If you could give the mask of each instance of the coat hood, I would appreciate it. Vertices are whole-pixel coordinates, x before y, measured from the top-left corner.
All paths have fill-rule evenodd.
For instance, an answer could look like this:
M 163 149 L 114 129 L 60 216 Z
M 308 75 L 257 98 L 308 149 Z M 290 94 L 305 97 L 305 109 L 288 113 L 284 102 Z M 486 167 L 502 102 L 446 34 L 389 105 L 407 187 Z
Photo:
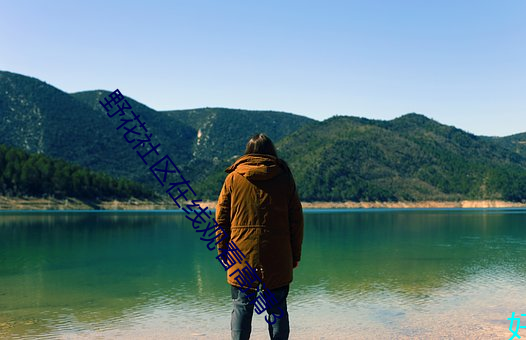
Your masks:
M 261 154 L 249 154 L 241 157 L 224 171 L 228 173 L 236 172 L 250 180 L 262 181 L 271 179 L 284 172 L 289 170 L 284 161 L 274 156 Z

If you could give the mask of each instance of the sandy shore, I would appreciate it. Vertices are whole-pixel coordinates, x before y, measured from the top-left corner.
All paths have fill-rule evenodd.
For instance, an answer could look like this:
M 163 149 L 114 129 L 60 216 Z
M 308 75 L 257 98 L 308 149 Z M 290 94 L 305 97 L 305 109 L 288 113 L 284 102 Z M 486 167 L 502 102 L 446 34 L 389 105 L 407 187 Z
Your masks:
M 172 210 L 177 208 L 173 201 L 163 200 L 156 201 L 132 199 L 125 201 L 91 201 L 72 198 L 61 199 L 51 198 L 11 197 L 0 196 L 0 210 Z M 432 201 L 408 202 L 301 202 L 304 209 L 323 209 L 392 208 L 398 209 L 405 208 L 413 209 L 416 208 L 526 208 L 526 203 L 511 202 L 496 200 L 466 200 L 462 201 Z M 210 209 L 215 209 L 216 201 L 203 201 L 200 206 L 206 206 Z
M 177 206 L 172 202 L 164 201 L 155 201 L 132 199 L 125 201 L 120 201 L 116 200 L 110 201 L 99 201 L 81 200 L 74 198 L 67 198 L 63 199 L 49 198 L 15 197 L 10 197 L 0 196 L 0 210 L 163 210 L 172 209 Z
M 462 201 L 431 201 L 409 202 L 350 202 L 302 202 L 303 208 L 385 208 L 393 208 L 397 209 L 404 208 L 484 208 L 526 208 L 526 203 L 509 202 L 498 200 L 464 200 Z

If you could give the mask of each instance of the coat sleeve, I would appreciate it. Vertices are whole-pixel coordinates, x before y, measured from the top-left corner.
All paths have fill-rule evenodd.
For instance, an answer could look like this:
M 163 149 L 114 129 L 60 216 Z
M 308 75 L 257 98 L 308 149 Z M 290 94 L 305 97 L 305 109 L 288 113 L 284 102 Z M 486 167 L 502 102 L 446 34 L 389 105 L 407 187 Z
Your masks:
M 293 177 L 291 174 L 292 191 L 291 200 L 290 198 L 288 211 L 289 223 L 293 261 L 300 261 L 301 257 L 302 244 L 303 240 L 303 235 L 304 225 L 302 208 L 301 204 Z
M 232 176 L 230 175 L 226 178 L 219 196 L 216 208 L 216 220 L 218 225 L 222 228 L 224 232 L 227 236 L 221 239 L 217 246 L 218 254 L 222 254 L 222 249 L 227 249 L 230 240 L 231 224 L 231 184 Z M 218 237 L 222 237 L 221 232 L 223 231 L 219 230 L 215 232 Z

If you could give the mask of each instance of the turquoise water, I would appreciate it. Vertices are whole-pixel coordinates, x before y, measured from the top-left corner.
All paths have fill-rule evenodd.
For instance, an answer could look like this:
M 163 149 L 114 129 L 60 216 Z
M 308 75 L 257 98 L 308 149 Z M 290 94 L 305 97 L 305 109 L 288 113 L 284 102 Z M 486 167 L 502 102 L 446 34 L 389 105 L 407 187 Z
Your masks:
M 510 338 L 509 321 L 512 312 L 526 314 L 526 210 L 367 210 L 309 211 L 305 213 L 305 235 L 303 257 L 292 284 L 289 302 L 292 330 L 291 339 L 474 338 Z M 162 212 L 117 212 L 29 213 L 2 212 L 0 216 L 0 338 L 98 338 L 227 339 L 229 334 L 230 299 L 223 269 L 182 214 Z M 254 314 L 253 339 L 267 339 L 264 316 Z

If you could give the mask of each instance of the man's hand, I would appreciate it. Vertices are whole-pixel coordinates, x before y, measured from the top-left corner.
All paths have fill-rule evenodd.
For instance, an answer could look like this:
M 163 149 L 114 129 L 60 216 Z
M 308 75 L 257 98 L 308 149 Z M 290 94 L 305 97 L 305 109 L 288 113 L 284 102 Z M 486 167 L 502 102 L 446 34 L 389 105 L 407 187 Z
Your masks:
M 299 264 L 299 261 L 293 261 L 293 268 L 297 268 Z

